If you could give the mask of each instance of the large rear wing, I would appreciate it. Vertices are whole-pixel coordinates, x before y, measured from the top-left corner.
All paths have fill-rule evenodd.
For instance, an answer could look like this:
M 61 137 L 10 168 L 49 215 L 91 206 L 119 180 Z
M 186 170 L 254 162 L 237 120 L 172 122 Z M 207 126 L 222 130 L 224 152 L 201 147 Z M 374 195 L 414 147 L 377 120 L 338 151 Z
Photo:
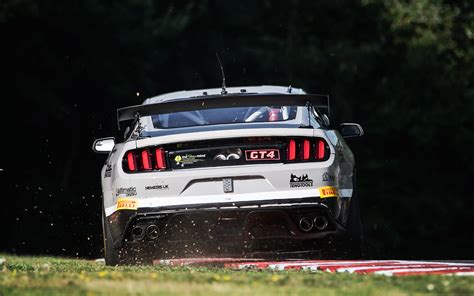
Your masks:
M 120 122 L 124 121 L 137 119 L 138 117 L 178 112 L 207 109 L 239 107 L 264 106 L 312 106 L 321 109 L 325 109 L 327 114 L 329 114 L 329 95 L 305 94 L 291 94 L 271 93 L 259 94 L 243 93 L 241 94 L 215 95 L 177 99 L 173 99 L 158 103 L 138 105 L 117 109 L 117 118 L 120 129 Z

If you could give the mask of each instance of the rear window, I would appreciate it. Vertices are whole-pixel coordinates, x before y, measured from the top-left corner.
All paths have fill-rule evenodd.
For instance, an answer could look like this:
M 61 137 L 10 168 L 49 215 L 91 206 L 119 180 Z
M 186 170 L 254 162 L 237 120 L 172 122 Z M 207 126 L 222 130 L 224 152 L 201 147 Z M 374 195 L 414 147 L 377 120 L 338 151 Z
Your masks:
M 296 118 L 297 106 L 259 106 L 257 107 L 240 107 L 228 108 L 208 109 L 170 113 L 151 116 L 154 129 L 160 129 L 186 127 L 238 123 L 271 122 L 292 120 Z

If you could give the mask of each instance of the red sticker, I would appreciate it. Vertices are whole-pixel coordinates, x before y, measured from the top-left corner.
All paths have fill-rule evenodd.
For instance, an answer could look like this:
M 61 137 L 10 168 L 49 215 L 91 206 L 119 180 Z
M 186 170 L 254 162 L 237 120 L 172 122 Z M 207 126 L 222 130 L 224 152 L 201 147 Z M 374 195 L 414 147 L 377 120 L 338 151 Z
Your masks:
M 280 160 L 280 156 L 279 151 L 278 149 L 260 149 L 256 150 L 246 150 L 245 152 L 246 160 L 250 161 L 255 160 Z

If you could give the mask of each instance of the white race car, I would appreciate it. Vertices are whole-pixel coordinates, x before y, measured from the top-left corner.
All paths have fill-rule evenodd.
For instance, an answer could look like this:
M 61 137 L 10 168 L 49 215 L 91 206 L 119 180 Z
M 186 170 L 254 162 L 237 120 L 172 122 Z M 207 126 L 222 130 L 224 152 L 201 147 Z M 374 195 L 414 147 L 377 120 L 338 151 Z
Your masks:
M 97 139 L 93 145 L 93 151 L 109 154 L 101 173 L 103 197 L 103 227 L 105 259 L 108 266 L 123 263 L 149 263 L 154 259 L 209 256 L 268 257 L 302 256 L 307 257 L 323 256 L 325 251 L 344 249 L 344 254 L 358 254 L 362 232 L 354 179 L 354 156 L 343 138 L 361 136 L 363 131 L 360 125 L 352 123 L 341 124 L 340 131 L 329 129 L 329 96 L 307 94 L 301 89 L 277 86 L 252 86 L 174 92 L 146 99 L 143 104 L 117 110 L 119 124 L 129 121 L 123 142 L 118 143 L 112 138 Z

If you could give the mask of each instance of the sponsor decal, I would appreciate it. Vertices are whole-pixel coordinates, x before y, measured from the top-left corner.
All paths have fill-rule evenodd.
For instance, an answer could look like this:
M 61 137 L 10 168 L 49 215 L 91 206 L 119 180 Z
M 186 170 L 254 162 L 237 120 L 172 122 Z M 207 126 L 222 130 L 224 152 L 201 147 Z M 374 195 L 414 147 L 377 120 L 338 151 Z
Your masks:
M 299 177 L 293 174 L 291 174 L 290 181 L 290 188 L 310 187 L 314 186 L 313 185 L 313 180 L 309 179 L 307 174 L 303 174 L 303 175 Z
M 109 154 L 106 161 L 106 167 L 104 177 L 105 178 L 111 177 L 112 170 L 112 166 L 110 162 L 110 160 L 114 154 L 117 150 L 117 148 L 113 148 L 113 149 Z
M 320 187 L 319 190 L 320 194 L 320 198 L 338 197 L 338 192 L 336 187 L 330 186 L 326 186 L 324 187 Z
M 327 172 L 325 172 L 322 177 L 322 180 L 325 181 L 333 181 L 335 180 L 335 176 L 331 174 L 330 174 Z
M 106 164 L 109 164 L 110 162 L 110 160 L 114 154 L 117 150 L 117 148 L 113 148 L 113 149 L 109 154 L 106 161 Z
M 174 159 L 174 160 L 176 163 L 176 165 L 179 165 L 183 167 L 186 165 L 188 165 L 203 161 L 205 160 L 206 156 L 206 154 L 196 154 L 196 155 L 187 153 L 189 154 L 181 155 L 176 155 Z
M 161 185 L 147 186 L 146 185 L 145 190 L 167 190 L 169 189 L 169 185 L 165 184 L 166 185 Z
M 106 167 L 104 175 L 104 179 L 105 178 L 111 177 L 112 170 L 112 166 L 111 164 L 107 164 Z
M 119 198 L 117 201 L 117 210 L 137 210 L 138 200 L 135 198 Z
M 118 188 L 116 194 L 116 196 L 123 195 L 128 196 L 126 197 L 133 196 L 137 196 L 136 187 L 129 187 L 127 188 Z
M 255 150 L 246 150 L 245 152 L 246 160 L 250 161 L 255 160 L 279 160 L 280 158 L 279 150 L 277 149 L 259 149 Z

